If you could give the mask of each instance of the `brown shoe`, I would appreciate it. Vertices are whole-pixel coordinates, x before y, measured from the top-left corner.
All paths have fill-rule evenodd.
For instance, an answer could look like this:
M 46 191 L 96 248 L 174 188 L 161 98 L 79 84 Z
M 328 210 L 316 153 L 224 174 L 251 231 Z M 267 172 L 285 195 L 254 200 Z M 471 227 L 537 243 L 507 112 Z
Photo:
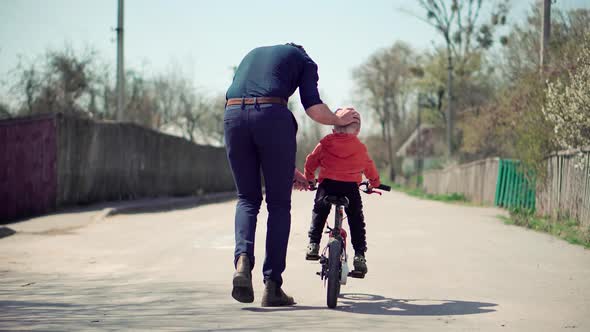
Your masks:
M 265 283 L 265 287 L 262 299 L 261 307 L 269 307 L 288 306 L 296 304 L 293 298 L 285 294 L 275 281 L 267 280 Z
M 251 264 L 247 254 L 241 254 L 238 259 L 236 266 L 236 270 L 233 276 L 233 284 L 232 297 L 236 300 L 243 303 L 252 303 L 254 300 L 254 296 L 252 284 L 251 269 Z

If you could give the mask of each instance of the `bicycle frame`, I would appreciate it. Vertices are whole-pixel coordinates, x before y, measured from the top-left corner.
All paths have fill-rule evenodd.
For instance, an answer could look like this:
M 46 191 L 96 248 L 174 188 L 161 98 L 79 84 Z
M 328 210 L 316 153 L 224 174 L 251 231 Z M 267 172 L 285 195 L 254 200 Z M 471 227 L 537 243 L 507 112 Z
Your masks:
M 342 223 L 344 219 L 344 206 L 340 205 L 336 205 L 335 218 L 334 227 L 330 229 L 328 225 L 330 237 L 336 239 L 341 240 L 345 240 L 345 237 L 342 236 Z
M 329 240 L 320 257 L 321 271 L 317 273 L 327 286 L 327 304 L 329 308 L 335 308 L 337 304 L 337 299 L 340 292 L 340 286 L 345 285 L 349 274 L 347 262 L 346 243 L 346 232 L 342 229 L 342 225 L 344 218 L 344 209 L 348 206 L 349 202 L 347 197 L 329 196 L 324 196 L 324 204 L 330 204 L 335 206 L 335 216 L 333 229 L 327 224 L 329 236 Z M 389 191 L 391 188 L 385 185 L 381 185 L 376 188 L 370 187 L 368 182 L 363 182 L 359 184 L 360 190 L 367 194 L 375 193 L 380 195 L 381 194 L 377 189 Z M 356 275 L 353 270 L 350 275 L 355 278 L 364 278 L 364 272 L 356 273 Z M 313 190 L 317 189 L 314 182 L 309 182 L 309 190 Z M 328 257 L 326 257 L 326 251 L 328 251 Z M 364 185 L 365 189 L 361 189 Z

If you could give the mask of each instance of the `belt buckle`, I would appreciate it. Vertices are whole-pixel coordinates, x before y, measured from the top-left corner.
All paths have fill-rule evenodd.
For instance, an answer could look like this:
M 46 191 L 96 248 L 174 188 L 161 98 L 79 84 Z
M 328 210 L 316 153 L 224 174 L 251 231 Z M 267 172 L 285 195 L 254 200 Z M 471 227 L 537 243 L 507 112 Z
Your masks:
M 254 106 L 256 110 L 260 110 L 260 104 L 259 106 L 257 97 L 254 97 Z

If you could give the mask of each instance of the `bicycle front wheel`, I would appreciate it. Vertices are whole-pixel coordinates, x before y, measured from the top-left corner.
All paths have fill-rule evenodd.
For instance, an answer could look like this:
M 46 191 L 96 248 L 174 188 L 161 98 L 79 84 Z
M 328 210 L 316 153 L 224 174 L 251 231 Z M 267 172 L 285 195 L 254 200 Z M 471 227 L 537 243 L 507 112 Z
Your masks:
M 340 240 L 333 239 L 328 245 L 328 270 L 327 293 L 327 306 L 330 308 L 335 308 L 337 304 L 337 300 L 340 292 L 341 264 L 341 257 L 342 249 Z

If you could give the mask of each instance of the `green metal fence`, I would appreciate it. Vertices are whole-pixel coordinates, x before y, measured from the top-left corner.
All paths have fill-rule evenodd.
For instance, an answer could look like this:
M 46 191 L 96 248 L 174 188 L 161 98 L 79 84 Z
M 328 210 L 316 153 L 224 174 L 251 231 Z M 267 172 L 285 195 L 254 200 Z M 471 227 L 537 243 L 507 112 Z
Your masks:
M 497 206 L 508 208 L 521 208 L 535 210 L 535 181 L 531 173 L 526 177 L 519 161 L 515 160 L 500 159 L 499 163 L 498 178 L 496 187 L 495 204 Z

